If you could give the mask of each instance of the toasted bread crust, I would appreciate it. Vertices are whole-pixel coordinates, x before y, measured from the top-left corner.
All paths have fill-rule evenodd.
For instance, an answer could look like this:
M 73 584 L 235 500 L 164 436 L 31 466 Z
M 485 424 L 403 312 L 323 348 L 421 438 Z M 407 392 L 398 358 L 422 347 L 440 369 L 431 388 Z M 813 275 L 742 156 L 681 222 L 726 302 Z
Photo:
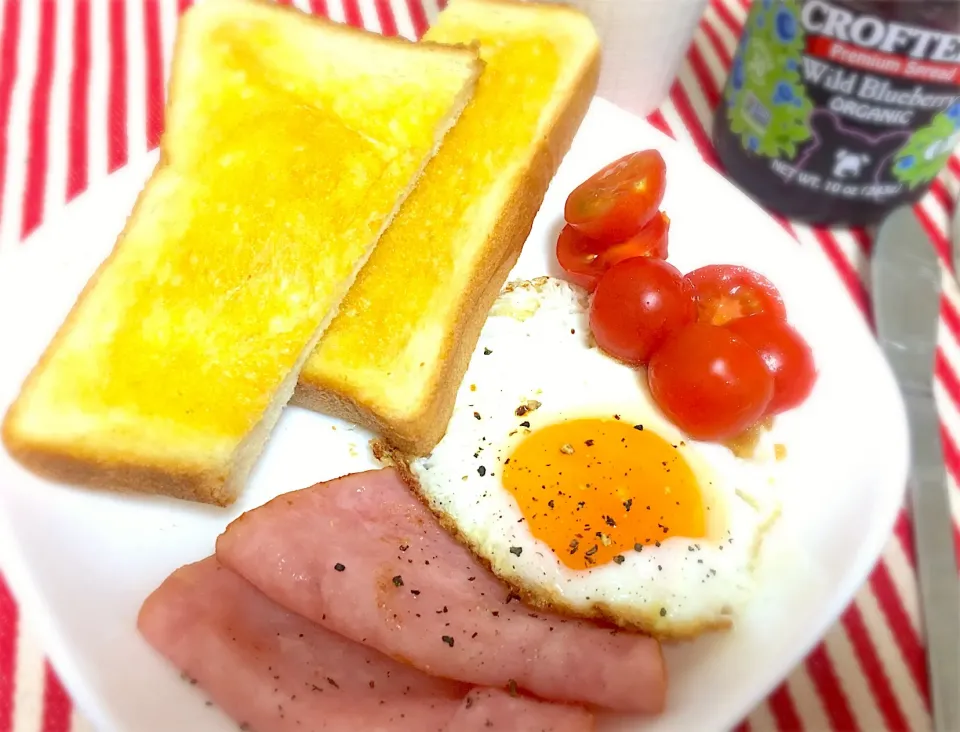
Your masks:
M 441 348 L 439 357 L 440 367 L 434 373 L 419 411 L 404 421 L 387 419 L 373 408 L 325 383 L 300 379 L 292 403 L 347 420 L 373 431 L 393 447 L 409 455 L 425 455 L 440 441 L 452 414 L 457 391 L 466 371 L 488 313 L 519 256 L 548 187 L 587 111 L 599 78 L 600 56 L 598 48 L 590 59 L 570 98 L 563 104 L 552 126 L 539 145 L 527 170 L 521 175 L 484 247 L 484 253 L 466 288 L 457 294 L 458 306 Z M 483 0 L 504 5 L 516 4 L 503 0 Z
M 394 467 L 413 494 L 431 511 L 442 527 L 473 554 L 475 558 L 526 603 L 534 608 L 573 618 L 588 618 L 615 627 L 652 636 L 663 642 L 677 642 L 691 640 L 707 632 L 729 630 L 733 624 L 732 618 L 724 618 L 711 622 L 698 621 L 682 625 L 673 624 L 667 629 L 658 626 L 655 619 L 648 619 L 641 615 L 629 618 L 613 612 L 605 602 L 593 602 L 586 609 L 574 608 L 557 593 L 552 593 L 542 588 L 540 592 L 533 593 L 527 588 L 512 581 L 511 577 L 500 574 L 485 555 L 479 552 L 469 538 L 461 532 L 457 524 L 443 513 L 436 511 L 423 493 L 419 481 L 410 467 L 410 456 L 381 440 L 372 440 L 371 447 L 375 458 L 383 464 Z
M 24 434 L 20 427 L 24 400 L 49 366 L 52 356 L 75 325 L 83 303 L 115 260 L 127 235 L 139 216 L 152 182 L 169 165 L 170 155 L 168 135 L 161 140 L 159 161 L 136 201 L 111 251 L 87 282 L 63 322 L 24 382 L 17 397 L 0 424 L 0 438 L 10 455 L 30 471 L 47 479 L 86 487 L 162 495 L 223 506 L 229 505 L 235 500 L 250 467 L 262 448 L 262 443 L 292 391 L 297 374 L 293 372 L 274 394 L 274 402 L 226 463 L 218 464 L 211 460 L 205 465 L 192 465 L 173 456 L 169 462 L 151 461 L 136 455 L 108 459 L 94 450 L 71 444 L 48 444 Z M 401 38 L 385 38 L 364 30 L 336 23 L 262 0 L 244 0 L 247 5 L 259 5 L 275 11 L 294 13 L 305 22 L 323 26 L 325 32 L 334 32 L 403 48 L 405 52 L 442 54 L 450 58 L 460 57 L 471 72 L 443 122 L 435 130 L 435 148 L 422 163 L 386 218 L 376 239 L 370 242 L 366 252 L 368 256 L 422 173 L 426 164 L 471 98 L 483 66 L 473 48 L 433 43 L 417 44 Z M 183 33 L 178 33 L 175 42 L 168 99 L 172 100 L 180 95 L 178 65 L 182 60 Z M 316 345 L 322 333 L 337 311 L 333 308 L 304 349 L 297 365 L 297 372 Z M 365 262 L 365 256 L 357 265 L 349 280 L 342 283 L 340 298 L 344 296 Z
M 124 491 L 124 486 L 136 486 L 139 492 L 170 495 L 174 497 L 226 506 L 234 499 L 221 490 L 227 473 L 219 471 L 196 472 L 185 469 L 174 470 L 158 465 L 108 462 L 70 446 L 55 449 L 24 438 L 17 428 L 22 403 L 19 396 L 5 416 L 0 429 L 0 439 L 11 456 L 33 473 L 49 479 L 88 487 Z M 147 191 L 147 186 L 138 194 L 135 204 L 115 242 L 111 251 L 84 286 L 67 316 L 21 387 L 20 395 L 29 393 L 34 383 L 45 370 L 52 356 L 75 323 L 81 304 L 117 255 L 127 232 L 137 216 Z M 150 180 L 165 166 L 165 155 L 161 146 L 160 160 L 151 174 Z
M 55 481 L 85 487 L 126 492 L 136 485 L 135 492 L 160 495 L 223 506 L 231 505 L 236 496 L 224 489 L 227 474 L 218 471 L 194 472 L 184 467 L 178 469 L 144 464 L 110 462 L 66 448 L 56 450 L 22 440 L 13 431 L 9 431 L 4 423 L 3 441 L 10 454 L 22 465 L 37 475 Z

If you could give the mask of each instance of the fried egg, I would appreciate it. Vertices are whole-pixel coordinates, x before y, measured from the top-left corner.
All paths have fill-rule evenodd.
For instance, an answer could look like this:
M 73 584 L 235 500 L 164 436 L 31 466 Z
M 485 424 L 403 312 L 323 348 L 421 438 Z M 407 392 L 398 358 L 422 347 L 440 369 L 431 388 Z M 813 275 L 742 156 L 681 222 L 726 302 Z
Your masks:
M 423 499 L 496 574 L 534 605 L 587 617 L 598 617 L 664 638 L 687 638 L 709 629 L 728 628 L 751 594 L 755 561 L 763 533 L 777 513 L 765 462 L 739 459 L 723 446 L 694 443 L 663 417 L 649 397 L 642 372 L 609 358 L 591 342 L 588 325 L 588 303 L 584 291 L 551 277 L 507 285 L 491 312 L 457 397 L 455 408 L 444 438 L 429 456 L 411 460 L 409 467 Z

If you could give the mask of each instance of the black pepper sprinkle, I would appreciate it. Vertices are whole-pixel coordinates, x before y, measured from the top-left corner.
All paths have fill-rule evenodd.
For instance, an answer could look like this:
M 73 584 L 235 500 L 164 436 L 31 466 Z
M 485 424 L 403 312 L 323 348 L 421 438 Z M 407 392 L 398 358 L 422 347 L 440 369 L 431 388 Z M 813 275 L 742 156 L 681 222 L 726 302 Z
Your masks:
M 480 420 L 481 419 L 481 415 L 477 412 L 475 411 L 473 414 L 473 415 L 476 420 Z
M 621 564 L 625 561 L 625 557 L 622 555 L 614 555 L 613 560 L 616 564 L 620 565 Z
M 500 614 L 499 611 L 492 611 L 492 615 L 495 617 L 499 617 Z
M 370 689 L 375 688 L 375 683 L 372 679 L 368 684 Z
M 614 414 L 614 419 L 619 421 L 621 418 L 619 414 Z
M 510 547 L 509 552 L 517 557 L 521 556 L 522 552 L 522 547 Z
M 642 424 L 636 424 L 635 426 L 634 424 L 634 429 L 638 430 L 639 431 L 643 431 L 644 428 Z
M 585 556 L 590 557 L 591 557 L 597 553 L 598 549 L 598 545 L 594 544 L 593 547 L 585 552 Z
M 551 509 L 555 508 L 555 504 L 553 499 L 552 498 L 549 502 L 548 500 L 548 505 Z
M 509 694 L 513 697 L 518 697 L 517 685 L 516 681 L 512 679 L 508 679 L 508 690 Z
M 325 678 L 329 684 L 335 688 L 338 689 L 340 688 L 335 680 L 330 677 Z
M 612 527 L 616 527 L 616 523 L 614 519 L 610 516 L 606 516 L 605 518 L 605 522 L 608 526 Z
M 397 575 L 392 578 L 393 584 L 397 587 L 402 587 L 404 584 L 403 580 L 401 575 Z
M 594 440 L 590 439 L 587 439 L 584 444 L 589 447 L 594 445 Z
M 483 466 L 479 466 L 478 469 L 478 473 L 481 477 L 485 475 L 486 473 L 486 468 Z
M 530 422 L 525 420 L 526 421 L 521 422 L 520 425 L 521 427 L 528 428 L 530 427 Z
M 569 545 L 571 555 L 575 554 L 579 547 L 579 543 L 576 539 L 572 539 Z
M 635 543 L 634 546 L 634 550 L 637 552 L 642 552 L 644 546 L 640 543 Z
M 632 506 L 633 500 L 632 498 L 628 498 L 623 504 L 626 511 L 629 512 Z
M 338 563 L 334 565 L 334 569 L 339 572 L 343 572 L 345 570 L 345 566 L 341 563 Z
M 662 617 L 666 616 L 667 612 L 665 608 L 661 608 L 660 611 L 660 616 Z
M 489 348 L 485 347 L 483 353 L 485 354 L 483 355 L 488 355 L 492 354 L 492 352 Z
M 454 647 L 454 638 L 450 636 L 446 635 L 442 636 L 442 641 L 447 644 L 450 648 Z
M 468 577 L 468 581 L 475 581 L 476 577 L 474 576 L 470 576 L 472 577 Z
M 520 601 L 520 596 L 513 592 L 510 592 L 505 600 L 505 604 L 509 604 L 513 600 Z
M 400 545 L 399 548 L 400 551 L 404 552 L 408 550 L 409 546 L 410 545 Z
M 420 592 L 419 590 L 411 590 L 411 594 L 415 596 L 419 596 Z
M 662 544 L 658 541 L 655 541 L 655 545 L 656 547 L 660 547 L 661 545 Z

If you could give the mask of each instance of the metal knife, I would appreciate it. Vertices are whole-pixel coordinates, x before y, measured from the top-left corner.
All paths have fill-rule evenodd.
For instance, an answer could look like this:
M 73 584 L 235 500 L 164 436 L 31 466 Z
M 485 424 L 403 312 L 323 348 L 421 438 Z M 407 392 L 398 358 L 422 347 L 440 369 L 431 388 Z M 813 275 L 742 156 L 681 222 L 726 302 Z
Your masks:
M 934 247 L 910 207 L 903 207 L 890 214 L 879 228 L 872 261 L 872 297 L 878 340 L 896 376 L 904 397 L 911 430 L 911 511 L 920 590 L 921 612 L 925 630 L 934 732 L 958 732 L 960 728 L 960 596 L 949 497 L 939 432 L 939 421 L 933 397 L 933 368 L 937 337 L 941 280 L 941 271 Z

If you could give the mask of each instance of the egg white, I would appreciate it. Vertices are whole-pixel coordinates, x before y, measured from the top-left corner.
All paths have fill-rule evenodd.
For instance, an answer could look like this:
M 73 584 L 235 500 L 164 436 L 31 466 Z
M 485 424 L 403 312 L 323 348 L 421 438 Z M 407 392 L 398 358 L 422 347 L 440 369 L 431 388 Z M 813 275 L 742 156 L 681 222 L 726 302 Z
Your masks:
M 689 638 L 705 630 L 729 627 L 753 590 L 753 569 L 763 531 L 776 515 L 776 502 L 771 498 L 770 473 L 763 462 L 740 460 L 723 446 L 694 443 L 663 417 L 649 398 L 642 373 L 605 355 L 592 342 L 588 326 L 588 301 L 581 288 L 547 277 L 508 285 L 491 311 L 462 384 L 445 437 L 429 456 L 409 461 L 410 471 L 424 500 L 497 575 L 536 605 L 586 617 L 602 617 L 619 625 L 665 638 Z M 624 551 L 624 561 L 575 571 L 562 563 L 548 546 L 531 534 L 514 497 L 499 481 L 503 464 L 524 437 L 542 426 L 574 418 L 595 417 L 609 419 L 615 415 L 631 423 L 639 423 L 676 445 L 697 476 L 707 513 L 707 537 L 695 539 L 673 536 L 640 551 Z M 517 407 L 532 401 L 540 403 L 536 410 L 517 416 Z

